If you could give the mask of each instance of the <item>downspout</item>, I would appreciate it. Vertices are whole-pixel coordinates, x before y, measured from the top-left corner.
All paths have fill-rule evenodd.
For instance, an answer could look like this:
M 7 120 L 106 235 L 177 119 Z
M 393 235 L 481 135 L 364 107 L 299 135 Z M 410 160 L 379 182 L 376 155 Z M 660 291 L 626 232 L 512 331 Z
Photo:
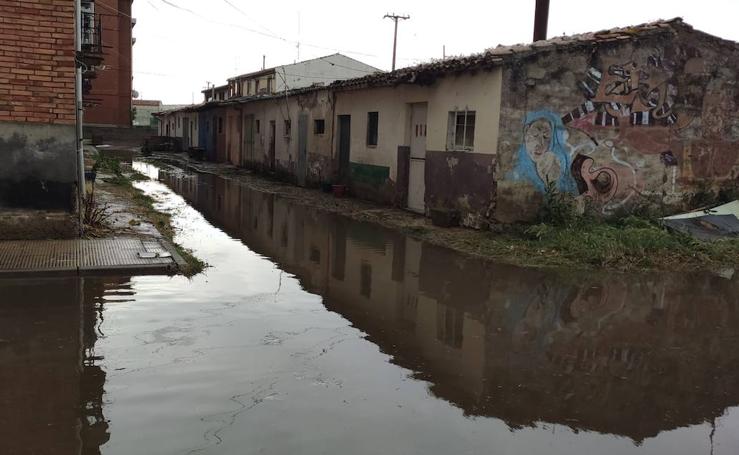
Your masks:
M 75 94 L 76 116 L 76 142 L 77 164 L 77 186 L 79 233 L 81 238 L 84 234 L 83 215 L 84 211 L 85 195 L 84 149 L 83 148 L 83 114 L 82 91 L 82 64 L 77 59 L 82 50 L 82 15 L 81 0 L 75 0 L 75 26 L 76 30 L 75 37 Z

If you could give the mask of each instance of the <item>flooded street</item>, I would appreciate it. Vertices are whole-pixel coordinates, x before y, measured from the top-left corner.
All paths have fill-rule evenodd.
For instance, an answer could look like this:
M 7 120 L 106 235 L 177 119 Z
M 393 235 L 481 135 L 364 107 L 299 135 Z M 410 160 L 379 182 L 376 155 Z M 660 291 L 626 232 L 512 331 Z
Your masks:
M 121 277 L 0 280 L 0 454 L 19 454 L 519 454 L 576 455 L 609 454 L 734 454 L 739 452 L 739 341 L 738 280 L 709 275 L 665 274 L 638 275 L 563 273 L 486 263 L 378 227 L 324 214 L 215 176 L 164 172 L 140 163 L 136 166 L 154 179 L 136 184 L 157 201 L 157 208 L 172 213 L 178 241 L 212 266 L 196 277 Z

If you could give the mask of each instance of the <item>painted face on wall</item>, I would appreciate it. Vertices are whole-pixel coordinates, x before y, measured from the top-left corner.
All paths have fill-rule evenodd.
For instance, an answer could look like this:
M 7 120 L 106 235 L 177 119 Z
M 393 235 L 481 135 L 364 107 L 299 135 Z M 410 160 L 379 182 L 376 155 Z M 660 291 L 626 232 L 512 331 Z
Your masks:
M 588 156 L 578 154 L 573 161 L 572 168 L 572 174 L 577 184 L 579 193 L 599 202 L 604 203 L 612 200 L 618 190 L 618 173 L 609 167 L 601 167 L 596 164 L 594 159 Z
M 530 156 L 535 162 L 541 159 L 542 156 L 549 151 L 549 146 L 551 142 L 552 132 L 552 128 L 549 122 L 544 119 L 538 119 L 529 125 L 525 132 L 525 146 Z

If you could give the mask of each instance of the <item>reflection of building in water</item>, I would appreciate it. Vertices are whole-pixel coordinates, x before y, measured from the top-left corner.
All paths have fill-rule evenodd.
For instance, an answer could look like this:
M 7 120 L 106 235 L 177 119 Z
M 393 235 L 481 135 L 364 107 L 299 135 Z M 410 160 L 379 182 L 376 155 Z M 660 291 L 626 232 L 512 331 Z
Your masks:
M 98 319 L 102 312 L 102 295 L 113 282 L 118 289 L 125 280 L 114 279 L 49 278 L 45 279 L 0 280 L 0 390 L 0 439 L 4 454 L 100 454 L 100 447 L 109 440 L 108 424 L 103 415 L 103 401 L 105 373 L 99 365 L 101 359 L 95 355 L 94 345 L 99 335 Z
M 739 360 L 733 342 L 739 334 L 739 313 L 736 308 L 739 283 L 715 277 L 655 276 L 564 276 L 557 273 L 486 263 L 421 243 L 391 231 L 327 215 L 216 177 L 164 176 L 165 182 L 180 192 L 212 221 L 259 253 L 271 257 L 285 270 L 296 275 L 307 290 L 324 295 L 325 306 L 350 320 L 399 365 L 414 370 L 417 378 L 428 381 L 433 394 L 462 408 L 467 415 L 497 417 L 516 429 L 546 421 L 579 429 L 626 436 L 638 442 L 667 430 L 712 420 L 739 403 L 739 372 L 733 367 Z

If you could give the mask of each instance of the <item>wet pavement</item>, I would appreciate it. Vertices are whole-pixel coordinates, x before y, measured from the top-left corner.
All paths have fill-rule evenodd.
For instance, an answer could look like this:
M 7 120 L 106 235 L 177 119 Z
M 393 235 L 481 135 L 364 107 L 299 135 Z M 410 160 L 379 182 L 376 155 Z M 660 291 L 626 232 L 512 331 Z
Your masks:
M 698 274 L 620 275 L 546 271 L 482 262 L 376 227 L 321 213 L 214 176 L 164 173 L 138 165 L 158 181 L 136 183 L 174 215 L 178 241 L 213 266 L 197 277 L 121 277 L 0 280 L 0 453 L 7 454 L 563 454 L 733 454 L 739 452 L 739 343 L 738 280 Z

